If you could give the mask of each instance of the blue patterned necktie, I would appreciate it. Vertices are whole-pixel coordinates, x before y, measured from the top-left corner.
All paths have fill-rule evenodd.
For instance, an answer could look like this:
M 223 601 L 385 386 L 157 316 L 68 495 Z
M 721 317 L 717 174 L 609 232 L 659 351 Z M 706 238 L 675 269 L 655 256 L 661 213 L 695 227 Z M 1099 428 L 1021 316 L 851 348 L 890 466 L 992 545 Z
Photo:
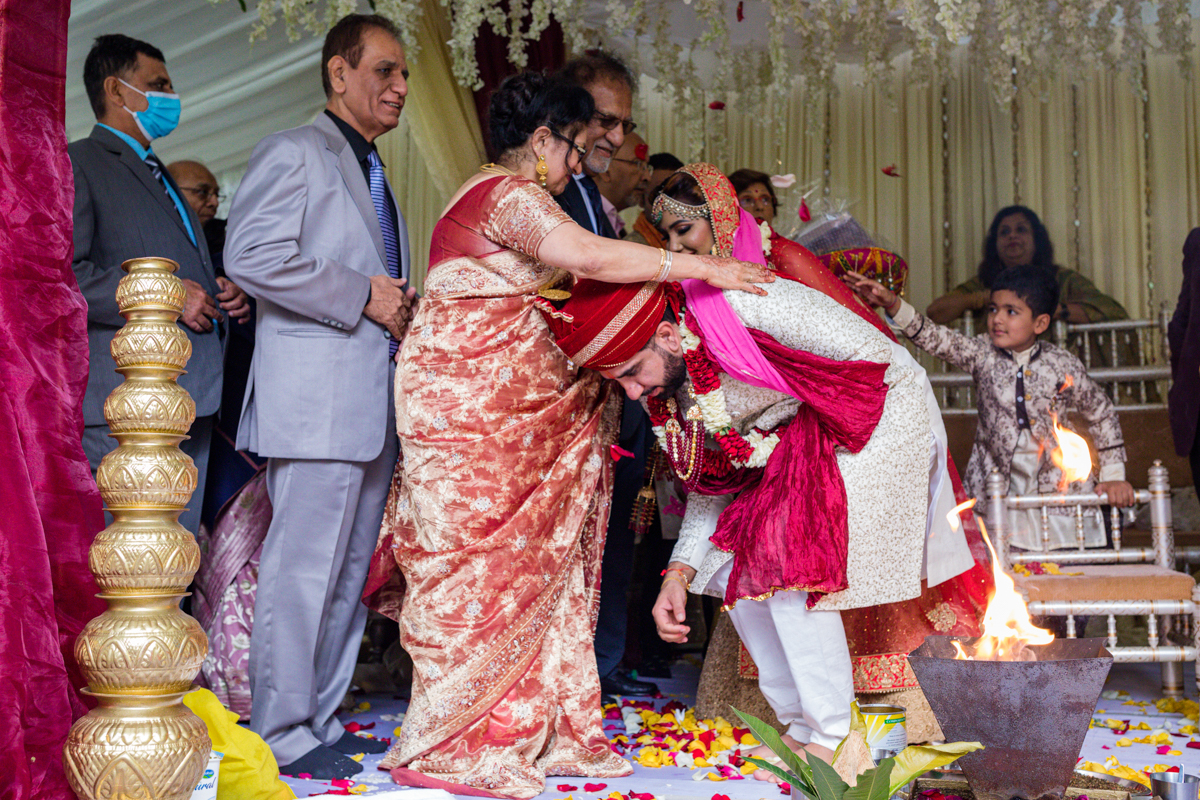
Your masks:
M 387 185 L 383 165 L 376 151 L 372 150 L 368 157 L 370 193 L 382 233 L 387 259 L 387 272 L 393 278 L 400 278 L 399 246 L 395 222 L 389 210 Z M 389 344 L 389 356 L 394 357 L 400 344 L 394 337 Z
M 606 216 L 604 212 L 600 193 L 596 184 L 592 178 L 588 177 L 579 182 L 589 201 L 595 222 L 595 228 L 594 233 L 600 236 L 606 236 L 605 224 Z

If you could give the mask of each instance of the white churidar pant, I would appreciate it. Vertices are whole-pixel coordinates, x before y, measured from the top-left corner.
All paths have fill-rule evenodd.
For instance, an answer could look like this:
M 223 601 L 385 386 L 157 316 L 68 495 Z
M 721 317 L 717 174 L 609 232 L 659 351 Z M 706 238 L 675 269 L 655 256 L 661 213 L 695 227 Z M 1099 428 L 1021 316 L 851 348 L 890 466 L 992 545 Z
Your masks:
M 854 698 L 851 660 L 840 611 L 810 611 L 806 608 L 807 592 L 779 592 L 764 600 L 741 600 L 727 613 L 759 670 L 759 687 L 788 734 L 801 743 L 813 743 L 834 749 L 849 732 L 851 703 Z M 732 566 L 729 561 L 713 576 L 705 589 L 724 592 Z

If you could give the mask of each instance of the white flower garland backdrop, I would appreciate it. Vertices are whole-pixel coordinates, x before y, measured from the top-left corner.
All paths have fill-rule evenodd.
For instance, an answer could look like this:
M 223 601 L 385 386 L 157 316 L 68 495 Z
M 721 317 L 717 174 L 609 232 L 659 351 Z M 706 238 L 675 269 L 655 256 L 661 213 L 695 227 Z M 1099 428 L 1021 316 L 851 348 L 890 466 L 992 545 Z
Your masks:
M 561 22 L 572 51 L 601 44 L 626 57 L 643 76 L 635 113 L 652 151 L 712 160 L 725 170 L 748 167 L 801 176 L 798 186 L 783 193 L 790 208 L 803 188 L 817 183 L 831 199 L 846 199 L 858 220 L 909 259 L 909 296 L 919 307 L 975 272 L 984 231 L 995 210 L 1018 199 L 1039 211 L 1049 227 L 1059 262 L 1084 272 L 1137 316 L 1149 315 L 1179 291 L 1179 248 L 1189 228 L 1200 223 L 1200 149 L 1196 146 L 1200 98 L 1191 59 L 1197 39 L 1195 2 L 1140 3 L 1135 0 L 869 0 L 855 4 L 827 1 L 743 0 L 441 0 L 450 36 L 433 45 L 449 54 L 437 64 L 466 88 L 479 82 L 474 60 L 475 33 L 485 21 L 510 39 L 509 59 L 523 65 L 525 43 L 541 34 L 552 15 Z M 430 168 L 443 160 L 420 145 L 445 140 L 427 128 L 442 118 L 434 112 L 429 122 L 390 135 L 395 156 L 388 168 L 407 202 L 415 261 L 423 271 L 431 227 L 448 195 L 444 184 L 466 178 Z M 260 0 L 254 37 L 262 38 L 279 21 L 290 37 L 322 34 L 330 20 L 365 5 L 348 0 Z M 372 6 L 411 33 L 433 1 L 375 0 Z M 432 68 L 411 45 L 416 66 L 411 103 L 422 95 L 421 71 Z

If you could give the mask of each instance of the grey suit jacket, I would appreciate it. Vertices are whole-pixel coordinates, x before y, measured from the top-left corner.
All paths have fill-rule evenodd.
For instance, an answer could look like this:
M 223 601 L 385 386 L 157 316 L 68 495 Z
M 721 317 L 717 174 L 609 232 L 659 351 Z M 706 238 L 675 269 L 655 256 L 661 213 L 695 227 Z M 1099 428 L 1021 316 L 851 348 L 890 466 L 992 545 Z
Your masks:
M 389 432 L 387 422 L 391 395 L 387 330 L 362 313 L 368 297 L 370 276 L 387 274 L 382 234 L 365 178 L 350 146 L 333 121 L 322 113 L 312 124 L 266 136 L 256 147 L 231 207 L 224 257 L 227 275 L 258 300 L 256 342 L 236 445 L 265 457 L 367 461 L 379 456 Z M 404 217 L 398 214 L 402 277 L 409 276 L 409 252 Z
M 148 168 L 126 142 L 105 128 L 96 125 L 89 137 L 68 144 L 75 182 L 73 247 L 73 270 L 88 305 L 89 375 L 83 407 L 85 425 L 104 425 L 103 404 L 109 394 L 124 378 L 115 371 L 109 344 L 125 320 L 119 315 L 115 298 L 117 284 L 126 273 L 119 267 L 127 259 L 155 256 L 168 258 L 180 264 L 175 276 L 197 282 L 213 297 L 219 292 L 200 221 L 190 207 L 185 204 L 199 247 L 193 244 L 174 204 Z M 197 333 L 181 325 L 191 339 L 192 355 L 179 382 L 193 397 L 198 417 L 218 412 L 222 386 L 224 325 L 215 325 L 209 333 Z

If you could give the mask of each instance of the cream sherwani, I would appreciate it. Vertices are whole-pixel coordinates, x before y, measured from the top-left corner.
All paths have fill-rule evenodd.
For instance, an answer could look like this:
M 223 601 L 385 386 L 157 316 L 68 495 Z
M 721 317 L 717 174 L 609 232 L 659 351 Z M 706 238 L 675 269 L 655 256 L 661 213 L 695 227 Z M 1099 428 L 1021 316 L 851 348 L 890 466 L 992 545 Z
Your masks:
M 945 434 L 925 373 L 909 354 L 864 320 L 823 293 L 791 281 L 777 281 L 767 297 L 726 291 L 731 307 L 746 326 L 766 332 L 786 347 L 841 361 L 857 360 L 888 364 L 885 376 L 888 392 L 881 418 L 868 444 L 857 454 L 839 448 L 837 459 L 847 493 L 849 534 L 848 589 L 822 597 L 812 611 L 805 608 L 806 593 L 784 591 L 765 601 L 741 600 L 729 614 L 760 672 L 760 688 L 793 738 L 834 747 L 847 732 L 853 688 L 850 658 L 838 610 L 909 600 L 920 595 L 922 576 L 942 581 L 969 569 L 973 562 L 962 535 L 953 536 L 944 523 L 943 506 L 953 506 L 952 488 L 945 470 Z M 730 554 L 715 549 L 709 541 L 721 512 L 734 497 L 691 495 L 672 559 L 697 569 L 692 590 L 722 597 L 730 568 Z M 721 379 L 730 414 L 738 431 L 774 427 L 794 417 L 800 402 L 789 395 L 745 384 L 723 373 Z M 933 531 L 937 545 L 926 557 L 927 539 Z M 692 402 L 684 390 L 678 399 L 686 411 Z

